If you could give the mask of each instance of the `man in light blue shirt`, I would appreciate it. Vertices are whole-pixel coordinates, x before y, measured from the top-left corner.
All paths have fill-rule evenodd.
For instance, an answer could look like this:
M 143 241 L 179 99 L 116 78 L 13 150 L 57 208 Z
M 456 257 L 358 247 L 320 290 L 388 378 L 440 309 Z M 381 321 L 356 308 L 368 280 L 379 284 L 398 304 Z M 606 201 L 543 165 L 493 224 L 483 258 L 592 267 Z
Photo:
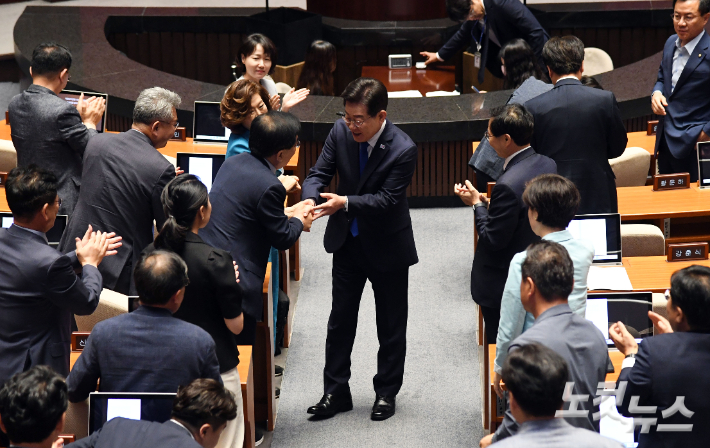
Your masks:
M 533 179 L 528 185 L 523 193 L 522 200 L 528 208 L 528 215 L 532 231 L 543 239 L 561 244 L 568 251 L 574 267 L 574 288 L 568 299 L 569 307 L 581 317 L 585 316 L 587 292 L 587 275 L 593 260 L 594 250 L 592 243 L 584 240 L 576 240 L 566 228 L 574 217 L 580 202 L 580 194 L 573 182 L 557 174 L 544 174 Z M 503 398 L 503 392 L 500 387 L 502 367 L 507 356 L 510 343 L 521 334 L 532 326 L 535 320 L 532 314 L 525 311 L 520 300 L 521 267 L 526 257 L 526 251 L 516 254 L 512 259 L 502 299 L 498 334 L 496 344 L 496 349 L 494 386 L 497 394 Z

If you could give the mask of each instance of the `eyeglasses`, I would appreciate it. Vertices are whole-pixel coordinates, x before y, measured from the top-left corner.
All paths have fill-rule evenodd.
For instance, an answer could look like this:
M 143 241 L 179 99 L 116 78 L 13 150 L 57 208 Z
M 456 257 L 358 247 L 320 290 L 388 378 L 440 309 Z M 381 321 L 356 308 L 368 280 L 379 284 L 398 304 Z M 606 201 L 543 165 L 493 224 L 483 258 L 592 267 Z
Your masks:
M 492 136 L 487 129 L 484 134 L 484 138 L 488 140 L 490 140 L 490 139 Z
M 664 296 L 667 302 L 670 298 L 670 291 L 671 290 L 667 289 L 664 294 Z
M 177 129 L 179 127 L 179 123 L 177 120 L 174 124 L 169 122 L 161 121 L 159 120 L 160 124 L 161 123 L 167 124 L 174 127 L 174 129 Z
M 348 127 L 352 126 L 351 125 L 355 127 L 356 129 L 361 127 L 364 123 L 364 122 L 373 117 L 367 117 L 366 119 L 362 120 L 351 120 L 345 117 L 344 113 L 341 112 L 336 115 L 340 115 Z
M 671 17 L 674 22 L 680 22 L 682 18 L 687 23 L 693 22 L 693 21 L 699 17 L 700 16 L 694 15 L 684 15 L 676 13 L 671 13 Z
M 296 148 L 300 148 L 301 144 L 300 139 L 299 140 L 298 138 L 295 146 Z
M 54 202 L 57 203 L 60 208 L 62 204 L 62 199 L 58 197 L 56 201 Z

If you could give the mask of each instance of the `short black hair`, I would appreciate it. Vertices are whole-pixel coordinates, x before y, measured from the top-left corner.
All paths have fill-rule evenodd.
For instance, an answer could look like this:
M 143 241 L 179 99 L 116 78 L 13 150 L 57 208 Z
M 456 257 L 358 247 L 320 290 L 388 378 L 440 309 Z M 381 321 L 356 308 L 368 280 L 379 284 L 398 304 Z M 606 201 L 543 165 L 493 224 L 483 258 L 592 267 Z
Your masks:
M 5 383 L 0 392 L 0 415 L 8 437 L 13 444 L 36 443 L 44 441 L 51 435 L 68 407 L 68 396 L 66 383 L 63 378 L 48 366 L 36 366 L 24 372 L 15 375 Z
M 450 19 L 458 22 L 465 21 L 468 17 L 470 13 L 471 5 L 471 0 L 446 0 L 446 7 L 447 13 Z
M 271 67 L 268 74 L 272 74 L 275 70 L 277 58 L 277 47 L 271 39 L 263 34 L 255 33 L 246 37 L 239 49 L 235 63 L 242 71 L 242 73 L 246 73 L 246 69 L 241 60 L 242 56 L 246 58 L 255 52 L 257 48 L 257 45 L 261 45 L 264 51 L 265 56 L 269 57 L 271 61 Z
M 52 204 L 57 197 L 58 185 L 57 177 L 51 172 L 32 164 L 25 167 L 17 167 L 12 169 L 8 175 L 5 187 L 6 196 L 9 207 L 14 217 L 24 219 L 30 219 L 43 208 L 44 204 Z
M 31 65 L 33 75 L 56 74 L 65 69 L 70 69 L 72 62 L 72 57 L 68 48 L 60 44 L 53 42 L 46 42 L 38 45 L 33 51 Z
M 171 418 L 174 418 L 192 427 L 195 431 L 205 424 L 209 424 L 213 429 L 217 429 L 227 422 L 236 418 L 237 412 L 237 406 L 233 394 L 220 383 L 213 379 L 195 379 L 189 385 L 179 387 L 173 405 Z
M 580 82 L 585 86 L 595 88 L 600 90 L 604 90 L 601 84 L 592 76 L 583 75 L 580 79 Z
M 348 102 L 361 104 L 365 106 L 369 115 L 374 117 L 381 111 L 387 109 L 388 101 L 388 95 L 387 90 L 383 83 L 373 78 L 365 78 L 361 77 L 354 80 L 347 85 L 341 95 L 344 105 Z
M 548 227 L 559 229 L 565 229 L 576 214 L 580 204 L 581 198 L 580 194 L 574 183 L 564 177 L 557 174 L 542 174 L 529 181 L 522 196 L 523 203 L 529 208 L 538 213 L 537 221 Z
M 552 241 L 541 240 L 531 244 L 527 249 L 526 257 L 522 265 L 522 279 L 531 278 L 543 298 L 550 302 L 556 299 L 567 299 L 573 289 L 574 277 L 574 270 L 573 263 L 565 247 Z
M 699 5 L 698 7 L 700 15 L 703 16 L 709 12 L 710 12 L 710 0 L 699 0 Z M 673 7 L 675 7 L 676 2 L 681 2 L 690 1 L 692 0 L 674 0 Z
M 134 269 L 134 279 L 140 302 L 146 305 L 165 305 L 176 292 L 189 284 L 187 265 L 178 255 L 173 252 L 161 250 L 156 250 L 142 255 Z
M 554 73 L 558 75 L 576 74 L 580 69 L 584 60 L 584 43 L 577 37 L 572 35 L 562 36 L 563 37 L 556 36 L 549 39 L 545 44 L 542 51 L 542 56 L 545 63 L 550 69 Z
M 710 268 L 698 265 L 693 265 L 677 271 L 671 277 L 671 300 L 673 305 L 682 309 L 692 330 L 697 331 L 710 332 Z
M 508 390 L 512 393 L 515 400 L 523 411 L 530 416 L 539 417 L 554 417 L 556 413 L 562 406 L 564 390 L 569 377 L 569 370 L 566 360 L 559 354 L 547 347 L 538 343 L 531 343 L 520 347 L 510 352 L 505 360 L 502 370 L 502 377 Z
M 252 153 L 256 156 L 264 158 L 268 158 L 282 150 L 291 149 L 297 142 L 301 127 L 300 120 L 293 115 L 289 113 L 278 111 L 270 111 L 265 114 L 258 116 L 253 120 L 250 131 L 249 146 Z
M 490 130 L 493 135 L 497 137 L 506 134 L 510 136 L 517 146 L 523 146 L 529 144 L 533 134 L 534 124 L 534 120 L 532 115 L 524 106 L 517 104 L 510 104 L 497 108 L 491 111 L 492 117 L 491 116 Z

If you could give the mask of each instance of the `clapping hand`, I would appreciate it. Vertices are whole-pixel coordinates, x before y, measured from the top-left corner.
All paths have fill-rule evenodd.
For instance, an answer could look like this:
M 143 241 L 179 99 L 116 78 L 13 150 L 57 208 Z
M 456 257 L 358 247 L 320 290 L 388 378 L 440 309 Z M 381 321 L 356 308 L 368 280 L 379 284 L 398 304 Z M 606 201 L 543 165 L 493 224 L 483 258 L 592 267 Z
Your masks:
M 121 241 L 123 237 L 115 236 L 115 232 L 107 233 L 103 233 L 99 231 L 94 232 L 91 225 L 89 225 L 85 234 L 82 239 L 76 238 L 76 252 L 77 258 L 82 266 L 89 264 L 97 268 L 105 256 L 115 255 L 117 251 L 116 249 L 122 245 Z
M 235 274 L 236 282 L 239 283 L 240 283 L 239 277 L 239 273 L 238 266 L 234 260 L 233 263 Z
M 619 321 L 609 327 L 609 336 L 619 351 L 626 356 L 626 355 L 638 353 L 638 345 L 632 335 L 628 331 L 623 323 Z
M 291 108 L 304 100 L 309 95 L 310 91 L 309 89 L 303 88 L 297 91 L 293 87 L 289 92 L 285 94 L 283 100 L 283 104 L 280 111 L 288 112 Z
M 461 199 L 466 205 L 471 206 L 479 202 L 487 203 L 488 201 L 486 196 L 478 192 L 469 180 L 466 180 L 464 185 L 457 183 L 454 190 L 455 194 L 461 198 Z
M 275 110 L 277 111 L 280 109 L 281 105 L 281 99 L 279 95 L 278 94 L 274 94 L 274 95 L 270 97 L 270 102 L 269 100 L 271 110 Z
M 103 117 L 105 109 L 105 99 L 100 97 L 91 97 L 85 100 L 82 92 L 76 106 L 77 109 L 80 114 L 82 121 L 87 127 L 95 129 L 96 127 Z
M 662 316 L 650 310 L 648 313 L 649 318 L 652 320 L 655 330 L 655 334 L 662 334 L 673 333 L 673 330 L 668 320 Z

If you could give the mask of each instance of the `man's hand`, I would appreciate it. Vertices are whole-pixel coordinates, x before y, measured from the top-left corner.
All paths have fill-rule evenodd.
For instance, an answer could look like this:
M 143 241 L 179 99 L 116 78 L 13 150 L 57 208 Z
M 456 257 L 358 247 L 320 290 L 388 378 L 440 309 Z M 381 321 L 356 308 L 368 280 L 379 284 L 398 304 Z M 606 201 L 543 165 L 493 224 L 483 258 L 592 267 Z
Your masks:
M 439 62 L 439 60 L 436 55 L 436 53 L 422 51 L 424 52 L 420 52 L 420 55 L 426 57 L 427 59 L 423 62 L 427 65 L 428 65 L 435 62 Z
M 294 217 L 300 220 L 303 224 L 304 228 L 303 230 L 307 232 L 310 231 L 311 225 L 315 218 L 314 213 L 314 208 L 311 200 L 305 200 L 285 209 L 286 215 L 290 218 Z
M 283 105 L 280 111 L 287 112 L 293 107 L 304 100 L 309 95 L 310 91 L 309 89 L 303 88 L 297 91 L 293 88 L 287 93 L 286 93 L 283 99 Z
M 105 109 L 105 100 L 100 97 L 91 97 L 85 100 L 82 92 L 76 107 L 80 114 L 83 123 L 89 128 L 96 129 L 96 127 L 103 117 Z
M 299 183 L 299 178 L 296 176 L 284 175 L 277 177 L 288 193 L 290 193 L 301 190 L 301 187 Z
M 279 95 L 278 94 L 274 94 L 274 95 L 270 97 L 270 101 L 269 101 L 271 108 L 271 110 L 274 110 L 278 111 L 280 109 L 281 105 L 281 100 Z
M 501 386 L 502 381 L 502 377 L 499 373 L 495 372 L 494 375 L 493 384 L 496 394 L 500 399 L 504 399 L 504 392 Z
M 177 167 L 176 168 L 176 177 L 182 174 L 184 174 L 184 170 L 182 170 L 179 166 Z
M 669 106 L 666 99 L 661 92 L 656 91 L 652 96 L 651 100 L 652 110 L 655 114 L 665 116 L 666 114 L 665 107 Z
M 492 444 L 492 441 L 494 434 L 489 434 L 481 439 L 479 443 L 480 448 L 485 448 Z
M 239 273 L 238 266 L 234 260 L 233 263 L 235 273 L 236 283 L 238 283 L 240 282 L 239 277 Z
M 320 196 L 326 199 L 326 202 L 315 207 L 314 206 L 315 216 L 314 220 L 324 216 L 331 215 L 339 210 L 345 206 L 345 198 L 346 197 L 331 193 L 321 193 Z
M 121 246 L 120 241 L 121 237 L 112 237 L 113 233 L 92 232 L 92 226 L 89 225 L 83 239 L 76 238 L 76 252 L 77 258 L 82 266 L 89 265 L 97 267 L 106 255 L 117 253 L 114 249 Z M 109 246 L 113 246 L 112 250 Z
M 59 438 L 52 443 L 52 448 L 63 448 L 64 446 L 64 440 L 61 438 Z
M 638 352 L 638 346 L 633 336 L 628 331 L 622 322 L 618 322 L 611 325 L 609 331 L 610 338 L 621 353 L 625 355 L 634 354 Z
M 655 330 L 655 334 L 662 334 L 673 333 L 673 330 L 668 320 L 662 316 L 650 310 L 648 313 L 649 318 L 652 320 Z
M 479 202 L 488 202 L 488 199 L 483 195 L 478 192 L 469 180 L 465 180 L 465 185 L 459 184 L 460 183 L 455 184 L 455 194 L 461 198 L 461 199 L 466 205 L 471 206 Z
M 709 135 L 703 131 L 702 130 L 697 141 L 700 142 L 710 141 L 710 135 Z

